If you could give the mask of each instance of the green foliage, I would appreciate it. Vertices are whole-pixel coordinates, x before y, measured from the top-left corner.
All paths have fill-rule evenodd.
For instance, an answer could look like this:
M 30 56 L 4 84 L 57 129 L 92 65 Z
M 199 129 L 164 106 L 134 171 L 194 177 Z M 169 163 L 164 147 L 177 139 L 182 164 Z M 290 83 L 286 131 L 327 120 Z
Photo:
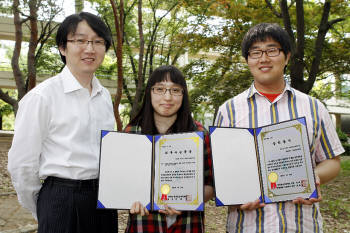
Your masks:
M 0 112 L 1 116 L 6 116 L 12 113 L 13 112 L 12 107 L 8 104 L 7 104 L 1 100 L 0 101 Z
M 191 88 L 190 94 L 191 100 L 191 107 L 195 117 L 200 119 L 205 118 L 205 114 L 211 114 L 215 118 L 215 114 L 219 106 L 224 103 L 227 99 L 231 98 L 246 89 L 251 85 L 252 79 L 248 70 L 236 69 L 239 64 L 235 64 L 226 66 L 222 63 L 218 62 L 214 64 L 209 64 L 203 60 L 197 60 L 199 61 L 194 61 L 183 68 L 183 72 L 189 81 Z
M 145 45 L 143 60 L 143 69 L 140 73 L 144 80 L 141 84 L 141 97 L 150 72 L 151 72 L 157 67 L 162 65 L 171 64 L 177 65 L 178 58 L 186 52 L 187 45 L 180 32 L 183 32 L 188 23 L 189 14 L 180 7 L 182 1 L 170 0 L 172 1 L 158 0 L 152 1 L 143 1 L 142 12 L 143 26 L 143 34 Z M 133 99 L 136 94 L 136 88 L 138 85 L 139 69 L 138 71 L 140 41 L 138 29 L 138 14 L 137 1 L 131 0 L 126 0 L 124 3 L 124 11 L 123 60 L 123 75 L 124 79 L 122 103 L 131 106 L 134 100 Z M 113 39 L 116 45 L 116 34 L 115 23 L 110 1 L 106 0 L 98 0 L 96 1 L 90 1 L 112 31 Z M 111 49 L 115 53 L 112 59 L 115 65 L 107 64 L 106 59 L 103 65 L 98 69 L 97 74 L 105 76 L 110 75 L 113 79 L 117 77 L 116 70 L 116 49 L 113 45 Z M 140 102 L 135 105 L 141 106 Z M 118 4 L 120 2 L 114 1 Z
M 146 67 L 143 71 L 143 88 L 151 71 L 156 67 L 167 64 L 180 66 L 179 57 L 185 54 L 189 57 L 190 63 L 181 68 L 186 75 L 189 85 L 192 108 L 195 118 L 203 121 L 214 114 L 219 106 L 226 100 L 238 94 L 247 88 L 252 83 L 252 78 L 241 56 L 241 42 L 245 33 L 251 26 L 261 22 L 271 22 L 283 25 L 282 18 L 277 16 L 267 5 L 266 1 L 254 0 L 243 1 L 221 0 L 152 0 L 143 2 L 142 14 L 145 45 L 144 65 Z M 349 85 L 345 79 L 350 71 L 350 42 L 347 34 L 350 30 L 349 4 L 347 0 L 332 1 L 332 5 L 329 20 L 344 17 L 344 21 L 334 24 L 330 29 L 326 38 L 317 80 L 325 79 L 330 74 L 335 74 L 340 80 L 341 96 L 350 97 Z M 124 7 L 123 68 L 124 75 L 123 104 L 126 110 L 131 107 L 138 79 L 138 54 L 139 42 L 137 10 L 137 0 L 124 0 Z M 304 1 L 305 29 L 305 43 L 304 76 L 308 77 L 314 54 L 314 43 L 316 39 L 324 1 Z M 54 74 L 60 71 L 63 65 L 60 61 L 57 49 L 53 49 L 54 41 L 49 39 L 48 45 L 44 47 L 41 55 L 37 60 L 37 68 L 38 74 L 47 73 Z M 113 13 L 109 0 L 90 0 L 93 6 L 110 28 L 115 41 L 116 36 Z M 103 63 L 96 73 L 99 77 L 116 79 L 116 61 L 113 45 Z M 322 100 L 328 99 L 334 95 L 331 85 L 320 83 L 314 86 L 311 94 Z M 296 9 L 294 1 L 288 1 L 292 27 L 296 33 Z M 11 5 L 11 1 L 3 0 L 0 4 L 0 8 L 3 12 Z M 22 56 L 21 61 L 21 70 L 26 74 L 26 56 Z M 271 1 L 276 12 L 280 14 L 279 1 Z M 49 14 L 49 6 L 53 4 L 52 0 L 41 3 L 47 5 L 45 15 Z M 21 8 L 28 8 L 25 4 L 21 4 Z M 7 57 L 12 58 L 12 51 Z
M 190 41 L 189 52 L 193 54 L 202 51 L 213 53 L 212 58 L 204 55 L 198 60 L 193 60 L 182 69 L 189 79 L 192 88 L 190 92 L 192 108 L 195 116 L 200 119 L 209 113 L 215 116 L 218 107 L 228 99 L 240 93 L 249 87 L 253 80 L 241 56 L 241 42 L 246 31 L 254 24 L 258 22 L 269 21 L 273 16 L 271 12 L 266 7 L 264 2 L 258 1 L 185 1 L 188 6 L 186 9 L 195 15 L 195 20 L 192 21 L 189 26 L 192 30 L 186 31 L 183 36 L 183 41 Z
M 342 172 L 350 175 L 350 160 L 348 159 L 349 160 L 345 160 L 341 161 L 341 166 Z
M 346 133 L 345 133 L 339 128 L 336 129 L 336 130 L 339 138 L 342 143 L 346 142 L 348 141 L 348 137 Z
M 350 144 L 348 143 L 342 143 L 343 148 L 345 149 L 344 156 L 350 156 Z
M 348 181 L 350 177 L 350 157 L 341 156 L 341 169 L 340 173 L 335 180 L 321 186 L 322 202 L 320 202 L 320 206 L 322 214 L 325 218 L 324 227 L 324 232 L 346 232 L 345 229 L 349 229 L 348 220 L 350 216 L 350 207 L 349 190 L 350 186 Z
M 96 71 L 95 74 L 100 78 L 116 80 L 117 76 L 116 75 L 117 66 L 116 59 L 113 57 L 108 54 L 110 53 L 107 53 L 102 64 L 101 65 Z M 114 92 L 113 94 L 115 94 Z
M 319 81 L 321 82 L 316 82 L 313 88 L 310 92 L 309 95 L 315 97 L 321 101 L 323 102 L 330 98 L 334 96 L 334 84 L 335 83 Z
M 350 156 L 350 144 L 346 142 L 343 142 L 342 145 L 343 146 L 345 151 L 343 155 L 346 156 Z
M 339 214 L 343 213 L 349 215 L 350 213 L 350 209 L 345 205 L 344 205 L 342 200 L 337 199 L 335 200 L 327 200 L 325 201 L 328 206 L 328 211 L 331 213 L 332 217 L 337 218 L 339 217 Z
M 200 50 L 208 51 L 212 50 L 220 52 L 220 58 L 229 59 L 233 56 L 237 59 L 240 53 L 240 44 L 245 33 L 251 26 L 261 22 L 271 22 L 283 25 L 282 19 L 274 14 L 264 1 L 231 1 L 227 0 L 213 1 L 185 1 L 188 5 L 189 11 L 194 12 L 198 19 L 199 30 L 194 31 L 189 37 L 193 42 L 195 49 L 191 46 L 191 51 L 196 52 Z M 348 15 L 349 7 L 347 1 L 332 2 L 330 20 L 337 18 L 344 17 L 346 20 L 333 25 L 327 35 L 324 45 L 326 49 L 323 54 L 317 80 L 321 80 L 329 76 L 330 73 L 339 73 L 337 74 L 349 73 L 349 51 L 350 51 L 348 38 L 345 36 L 349 29 L 350 24 Z M 311 65 L 314 61 L 315 45 L 315 41 L 318 35 L 318 29 L 324 2 L 318 2 L 308 1 L 304 2 L 305 28 L 305 42 L 304 77 L 308 77 Z M 334 95 L 328 84 L 326 88 L 320 84 L 316 87 L 312 94 L 323 100 L 327 99 Z M 296 34 L 296 10 L 295 3 L 291 3 L 289 7 L 289 13 L 291 17 L 291 26 Z M 222 17 L 221 26 L 215 27 L 207 21 L 217 16 Z M 272 7 L 280 14 L 279 1 L 272 1 Z M 237 69 L 243 69 L 246 67 L 242 66 Z M 223 62 L 219 58 L 217 62 Z M 286 74 L 290 74 L 289 69 Z
M 178 57 L 187 52 L 190 57 L 195 55 L 196 59 L 190 59 L 190 63 L 181 68 L 189 79 L 192 108 L 197 118 L 206 118 L 206 114 L 215 114 L 218 107 L 227 99 L 241 92 L 250 85 L 252 79 L 240 55 L 241 42 L 245 33 L 251 26 L 261 22 L 274 22 L 283 25 L 282 17 L 277 17 L 264 1 L 255 0 L 243 1 L 219 0 L 218 1 L 208 0 L 154 1 L 143 1 L 143 26 L 145 42 L 145 51 L 144 64 L 146 68 L 143 72 L 145 84 L 148 75 L 156 66 L 167 64 L 179 65 L 177 61 Z M 138 53 L 139 41 L 137 21 L 137 1 L 131 0 L 125 0 L 125 16 L 123 54 L 123 64 L 125 84 L 123 93 L 128 97 L 125 103 L 131 104 L 134 95 L 137 82 Z M 349 71 L 349 42 L 345 34 L 349 30 L 350 24 L 348 18 L 345 21 L 332 26 L 324 44 L 325 48 L 321 62 L 318 80 L 324 79 L 328 74 L 337 72 L 341 74 Z M 314 54 L 314 44 L 317 34 L 323 8 L 323 2 L 306 1 L 304 5 L 305 25 L 305 77 L 308 77 Z M 99 13 L 109 25 L 115 36 L 114 20 L 109 0 L 91 1 Z M 332 2 L 330 20 L 348 15 L 349 5 L 343 0 Z M 312 91 L 312 95 L 322 100 L 328 99 L 334 95 L 330 85 L 317 84 Z M 289 6 L 292 28 L 296 29 L 296 12 L 295 3 L 292 2 Z M 99 69 L 98 73 L 106 72 L 112 74 L 116 71 L 111 64 L 108 68 Z M 280 14 L 279 1 L 272 1 L 272 7 Z M 158 21 L 174 4 L 176 5 L 166 17 L 162 19 L 158 26 Z M 204 51 L 208 55 L 201 55 Z
M 0 100 L 0 114 L 2 118 L 2 129 L 5 130 L 13 130 L 14 128 L 14 115 L 12 106 L 6 103 L 2 100 Z M 14 98 L 17 94 L 16 90 L 4 90 L 3 88 L 3 91 L 8 93 L 10 96 Z
M 350 205 L 349 193 L 350 187 L 350 183 L 348 182 L 350 177 L 350 157 L 346 156 L 341 156 L 341 170 L 339 175 L 335 179 L 330 182 L 326 184 L 321 185 L 322 202 L 321 200 L 320 205 L 321 212 L 324 218 L 324 232 L 347 232 L 349 229 Z
M 57 74 L 61 71 L 64 66 L 63 62 L 62 62 L 59 54 L 57 49 L 55 45 L 49 44 L 50 45 L 45 45 L 42 50 L 41 53 L 40 57 L 36 60 L 36 64 L 37 74 L 43 74 L 52 76 Z
M 11 14 L 12 8 L 11 6 L 12 2 L 13 1 L 7 0 L 4 0 L 0 1 L 0 13 L 5 14 Z
M 348 142 L 349 139 L 346 133 L 345 133 L 339 128 L 336 129 L 336 130 L 339 138 L 341 142 L 343 147 L 344 147 L 345 151 L 344 155 L 346 155 L 350 156 L 350 144 Z

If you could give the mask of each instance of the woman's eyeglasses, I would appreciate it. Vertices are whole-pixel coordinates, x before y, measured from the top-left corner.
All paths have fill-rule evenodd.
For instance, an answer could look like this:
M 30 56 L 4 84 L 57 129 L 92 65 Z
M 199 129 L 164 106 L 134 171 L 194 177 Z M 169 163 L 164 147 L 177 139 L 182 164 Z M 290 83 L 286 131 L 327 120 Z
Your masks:
M 168 90 L 170 94 L 174 96 L 182 96 L 184 91 L 182 88 L 175 87 L 173 88 L 157 87 L 152 87 L 152 90 L 154 94 L 163 95 L 165 95 Z

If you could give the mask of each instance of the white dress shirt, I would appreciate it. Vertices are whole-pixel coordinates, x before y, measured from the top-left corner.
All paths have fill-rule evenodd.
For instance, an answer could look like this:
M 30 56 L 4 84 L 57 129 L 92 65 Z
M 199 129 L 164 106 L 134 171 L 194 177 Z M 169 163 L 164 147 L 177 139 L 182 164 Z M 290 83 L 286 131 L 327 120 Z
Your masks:
M 19 107 L 16 117 L 14 138 L 8 154 L 8 168 L 21 205 L 30 210 L 36 219 L 36 205 L 38 193 L 41 187 L 40 180 L 50 176 L 81 180 L 97 178 L 99 166 L 100 129 L 113 130 L 115 122 L 111 97 L 107 89 L 103 87 L 94 76 L 92 80 L 92 90 L 91 95 L 87 89 L 82 87 L 66 66 L 61 73 L 41 83 L 25 95 L 19 103 Z

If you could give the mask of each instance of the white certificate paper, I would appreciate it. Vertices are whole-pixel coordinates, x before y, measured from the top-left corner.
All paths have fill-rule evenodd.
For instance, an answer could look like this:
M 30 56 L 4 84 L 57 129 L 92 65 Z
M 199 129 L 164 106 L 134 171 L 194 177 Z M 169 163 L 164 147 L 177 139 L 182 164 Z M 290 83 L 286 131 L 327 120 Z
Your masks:
M 118 209 L 130 209 L 132 204 L 136 201 L 141 202 L 145 207 L 150 203 L 150 198 L 152 166 L 152 142 L 146 136 L 140 135 L 123 133 L 111 131 L 102 131 L 100 154 L 99 186 L 98 193 L 98 208 Z
M 154 202 L 160 209 L 164 209 L 164 205 L 166 204 L 176 209 L 187 210 L 202 208 L 201 204 L 203 203 L 203 139 L 196 133 L 188 133 L 184 134 L 178 134 L 164 135 L 159 138 L 155 144 L 155 167 Z
M 221 128 L 217 127 L 213 132 L 213 128 L 210 128 L 211 132 L 211 143 L 213 163 L 214 177 L 216 197 L 216 202 L 217 206 L 226 205 L 235 205 L 257 200 L 261 195 L 258 167 L 256 159 L 256 154 L 254 137 L 247 129 L 241 128 L 234 128 L 234 131 L 229 128 Z
M 259 154 L 261 169 L 261 175 L 263 183 L 264 194 L 270 201 L 274 202 L 294 199 L 298 197 L 305 198 L 309 198 L 313 191 L 314 191 L 315 183 L 307 135 L 306 128 L 302 120 L 286 121 L 282 126 L 278 124 L 263 127 L 257 137 L 257 142 L 259 146 Z

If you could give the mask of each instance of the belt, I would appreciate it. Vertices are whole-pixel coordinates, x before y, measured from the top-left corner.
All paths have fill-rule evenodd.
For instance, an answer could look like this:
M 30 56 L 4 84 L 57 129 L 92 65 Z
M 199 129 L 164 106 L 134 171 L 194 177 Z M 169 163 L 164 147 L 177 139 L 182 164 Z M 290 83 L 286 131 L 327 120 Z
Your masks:
M 79 180 L 75 180 L 71 179 L 62 178 L 50 176 L 45 179 L 44 183 L 60 184 L 61 185 L 72 187 L 92 187 L 94 188 L 98 186 L 98 179 Z

